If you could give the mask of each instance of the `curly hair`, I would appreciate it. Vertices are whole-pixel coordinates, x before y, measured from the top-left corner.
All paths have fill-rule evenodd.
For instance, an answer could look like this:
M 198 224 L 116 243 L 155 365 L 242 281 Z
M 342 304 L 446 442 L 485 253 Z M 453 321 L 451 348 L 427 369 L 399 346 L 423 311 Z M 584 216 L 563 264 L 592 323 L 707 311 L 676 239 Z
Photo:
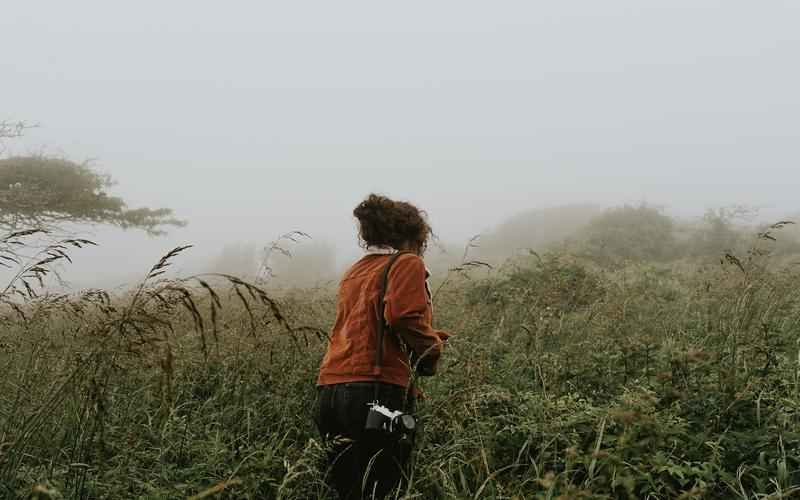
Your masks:
M 419 254 L 424 253 L 432 230 L 428 222 L 426 213 L 415 206 L 407 202 L 393 200 L 387 197 L 375 194 L 371 194 L 354 209 L 353 214 L 359 221 L 359 239 L 362 247 L 373 246 L 416 250 Z

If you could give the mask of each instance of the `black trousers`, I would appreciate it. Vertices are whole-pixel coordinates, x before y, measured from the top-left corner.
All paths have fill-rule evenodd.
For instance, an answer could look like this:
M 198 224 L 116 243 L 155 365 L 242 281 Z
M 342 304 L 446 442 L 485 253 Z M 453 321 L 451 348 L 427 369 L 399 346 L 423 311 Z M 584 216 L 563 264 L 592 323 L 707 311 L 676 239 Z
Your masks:
M 375 382 L 355 382 L 318 387 L 318 401 L 315 419 L 320 435 L 332 446 L 328 458 L 329 466 L 328 481 L 338 493 L 341 500 L 355 500 L 381 498 L 398 486 L 404 477 L 411 453 L 412 445 L 400 445 L 380 431 L 365 431 L 365 427 L 369 406 L 375 399 Z M 406 388 L 389 384 L 379 384 L 379 402 L 392 410 L 400 410 L 410 414 L 414 412 L 414 396 L 407 393 Z

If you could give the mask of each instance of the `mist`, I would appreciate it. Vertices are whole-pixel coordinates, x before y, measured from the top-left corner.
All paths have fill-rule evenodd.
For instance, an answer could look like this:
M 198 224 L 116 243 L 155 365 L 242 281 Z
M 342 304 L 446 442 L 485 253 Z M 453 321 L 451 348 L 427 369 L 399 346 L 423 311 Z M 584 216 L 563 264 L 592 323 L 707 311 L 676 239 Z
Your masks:
M 155 239 L 138 232 L 96 227 L 84 231 L 101 246 L 78 253 L 66 277 L 81 286 L 122 284 L 138 278 L 162 254 L 179 243 L 197 245 L 180 264 L 185 271 L 213 267 L 225 248 L 250 245 L 256 253 L 287 232 L 299 230 L 311 235 L 316 249 L 327 249 L 340 267 L 359 254 L 351 208 L 372 191 L 411 201 L 426 210 L 442 245 L 459 249 L 474 235 L 491 233 L 519 214 L 571 205 L 609 206 L 645 202 L 681 217 L 701 217 L 706 209 L 737 204 L 756 207 L 765 221 L 798 212 L 800 77 L 800 5 L 790 1 L 550 2 L 407 2 L 389 5 L 372 2 L 140 2 L 128 5 L 90 0 L 75 2 L 16 2 L 4 6 L 0 28 L 7 41 L 0 62 L 0 118 L 38 124 L 21 138 L 4 142 L 4 155 L 46 154 L 87 162 L 119 181 L 114 191 L 133 206 L 170 207 L 190 225 Z

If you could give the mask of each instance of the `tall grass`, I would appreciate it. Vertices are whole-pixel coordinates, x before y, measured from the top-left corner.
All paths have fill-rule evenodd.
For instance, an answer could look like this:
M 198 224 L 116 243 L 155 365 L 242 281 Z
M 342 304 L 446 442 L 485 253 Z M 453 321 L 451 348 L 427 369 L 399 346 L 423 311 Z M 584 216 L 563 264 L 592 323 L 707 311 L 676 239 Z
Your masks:
M 455 333 L 438 377 L 419 381 L 427 397 L 420 403 L 421 434 L 413 475 L 395 498 L 782 498 L 796 493 L 800 484 L 800 374 L 798 273 L 793 266 L 770 266 L 760 239 L 750 254 L 725 256 L 720 264 L 632 264 L 608 270 L 567 254 L 533 255 L 487 272 L 479 262 L 466 262 L 436 285 L 437 326 Z M 7 498 L 334 498 L 324 482 L 323 449 L 311 422 L 315 393 L 314 380 L 335 309 L 335 289 L 268 291 L 229 275 L 178 278 L 165 272 L 187 247 L 178 247 L 154 265 L 131 292 L 115 296 L 95 290 L 73 295 L 49 295 L 36 278 L 4 295 L 0 351 L 0 496 Z M 43 263 L 42 284 L 51 263 Z

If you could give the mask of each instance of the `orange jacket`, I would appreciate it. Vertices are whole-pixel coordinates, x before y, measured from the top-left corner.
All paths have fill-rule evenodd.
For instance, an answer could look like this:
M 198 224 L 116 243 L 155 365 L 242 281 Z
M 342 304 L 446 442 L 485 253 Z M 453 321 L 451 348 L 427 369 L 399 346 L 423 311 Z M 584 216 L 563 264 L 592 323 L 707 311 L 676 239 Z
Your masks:
M 432 327 L 431 297 L 426 286 L 427 273 L 422 258 L 413 254 L 403 254 L 397 258 L 388 275 L 388 284 L 383 307 L 387 328 L 384 333 L 382 366 L 377 371 L 374 366 L 378 322 L 377 303 L 379 299 L 383 271 L 389 260 L 389 255 L 367 255 L 351 266 L 342 279 L 337 296 L 337 313 L 326 354 L 322 362 L 317 385 L 326 385 L 350 382 L 377 381 L 408 387 L 411 372 L 407 354 L 402 350 L 400 339 L 419 356 L 424 356 L 423 363 L 435 370 L 444 342 L 450 335 Z

